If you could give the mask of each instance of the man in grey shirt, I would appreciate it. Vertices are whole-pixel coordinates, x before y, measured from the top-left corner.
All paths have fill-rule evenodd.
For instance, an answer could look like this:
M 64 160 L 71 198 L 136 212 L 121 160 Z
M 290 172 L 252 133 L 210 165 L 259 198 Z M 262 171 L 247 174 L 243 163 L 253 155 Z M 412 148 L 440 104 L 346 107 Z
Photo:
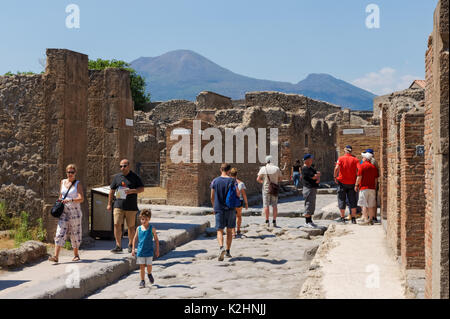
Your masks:
M 272 156 L 266 156 L 266 166 L 260 168 L 260 170 L 258 173 L 257 182 L 263 184 L 262 190 L 263 202 L 263 206 L 266 219 L 265 223 L 266 223 L 269 228 L 269 219 L 270 211 L 269 206 L 272 206 L 273 212 L 273 226 L 277 228 L 276 220 L 278 211 L 277 207 L 278 199 L 278 195 L 273 195 L 269 193 L 269 184 L 272 183 L 278 184 L 281 180 L 281 173 L 280 169 L 276 165 L 272 164 L 273 160 Z

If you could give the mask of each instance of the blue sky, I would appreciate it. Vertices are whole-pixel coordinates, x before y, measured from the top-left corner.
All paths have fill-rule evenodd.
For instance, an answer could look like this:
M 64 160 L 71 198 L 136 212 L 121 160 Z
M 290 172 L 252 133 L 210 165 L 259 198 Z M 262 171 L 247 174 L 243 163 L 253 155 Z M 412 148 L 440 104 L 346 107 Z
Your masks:
M 297 83 L 311 73 L 327 73 L 378 94 L 406 88 L 414 78 L 424 78 L 424 57 L 428 37 L 432 30 L 433 14 L 438 0 L 340 0 L 278 0 L 239 0 L 167 0 L 163 1 L 143 0 L 33 0 L 0 0 L 0 74 L 10 71 L 42 71 L 39 59 L 45 58 L 45 48 L 65 48 L 88 54 L 90 58 L 122 59 L 129 62 L 141 56 L 157 56 L 169 51 L 179 49 L 193 50 L 231 71 L 256 78 Z M 70 29 L 66 27 L 66 6 L 75 3 L 80 9 L 80 29 Z M 366 7 L 370 4 L 376 4 L 380 10 L 380 29 L 370 29 L 366 28 Z

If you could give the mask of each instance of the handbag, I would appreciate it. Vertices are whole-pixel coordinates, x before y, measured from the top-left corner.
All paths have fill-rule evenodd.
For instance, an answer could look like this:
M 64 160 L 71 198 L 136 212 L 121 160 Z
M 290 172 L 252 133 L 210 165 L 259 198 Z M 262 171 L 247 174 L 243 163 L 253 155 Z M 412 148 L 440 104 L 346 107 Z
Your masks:
M 62 200 L 65 200 L 73 185 L 74 184 L 76 183 L 76 179 L 71 185 L 65 195 L 63 199 L 61 200 L 57 200 L 53 206 L 51 210 L 51 215 L 56 218 L 58 218 L 63 214 L 64 210 L 64 202 L 63 204 Z
M 269 179 L 269 194 L 274 196 L 278 196 L 280 187 L 278 184 L 274 183 L 271 182 L 270 179 L 267 169 L 267 167 L 266 166 L 266 170 L 268 181 Z

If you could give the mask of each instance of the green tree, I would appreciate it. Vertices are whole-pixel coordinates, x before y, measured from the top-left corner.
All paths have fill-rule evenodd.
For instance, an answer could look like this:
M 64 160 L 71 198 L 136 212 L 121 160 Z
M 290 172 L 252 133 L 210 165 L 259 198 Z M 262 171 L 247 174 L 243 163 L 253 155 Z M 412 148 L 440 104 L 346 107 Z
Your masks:
M 89 60 L 89 69 L 96 70 L 102 70 L 109 67 L 114 68 L 118 68 L 126 70 L 130 72 L 130 84 L 132 96 L 136 110 L 142 109 L 145 104 L 150 102 L 150 94 L 145 93 L 145 85 L 146 87 L 145 79 L 141 76 L 137 74 L 135 70 L 131 68 L 129 63 L 119 60 L 108 60 L 99 59 L 95 60 Z

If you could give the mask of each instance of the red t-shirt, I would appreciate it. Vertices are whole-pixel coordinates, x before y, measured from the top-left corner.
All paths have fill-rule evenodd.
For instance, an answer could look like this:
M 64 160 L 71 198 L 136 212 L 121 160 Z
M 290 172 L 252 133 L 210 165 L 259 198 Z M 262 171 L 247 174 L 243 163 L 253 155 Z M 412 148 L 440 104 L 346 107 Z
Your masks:
M 343 184 L 352 185 L 356 183 L 357 170 L 359 161 L 356 157 L 350 154 L 345 154 L 345 155 L 338 158 L 337 164 L 339 167 L 339 174 L 337 178 L 337 180 Z
M 364 161 L 360 166 L 359 170 L 358 171 L 358 176 L 362 176 L 360 184 L 360 190 L 368 189 L 372 189 L 375 190 L 376 186 L 375 179 L 379 177 L 378 169 L 371 163 L 368 161 Z

